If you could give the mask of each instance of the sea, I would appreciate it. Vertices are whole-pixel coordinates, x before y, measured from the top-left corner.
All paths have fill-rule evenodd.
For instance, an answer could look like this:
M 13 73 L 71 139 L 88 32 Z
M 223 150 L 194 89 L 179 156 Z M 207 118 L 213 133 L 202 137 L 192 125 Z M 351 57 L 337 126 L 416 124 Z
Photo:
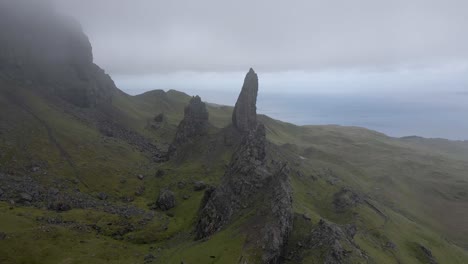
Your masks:
M 286 90 L 279 93 L 260 93 L 258 97 L 257 108 L 258 113 L 267 115 L 273 118 L 298 125 L 335 125 L 363 127 L 383 133 L 393 137 L 418 136 L 429 138 L 442 138 L 454 140 L 468 140 L 468 93 L 456 92 L 421 93 L 375 94 L 368 93 L 364 94 L 351 93 L 347 94 L 339 93 L 333 94 L 291 93 Z M 234 105 L 238 95 L 236 92 L 199 89 L 182 91 L 190 95 L 200 95 L 204 101 L 226 105 Z

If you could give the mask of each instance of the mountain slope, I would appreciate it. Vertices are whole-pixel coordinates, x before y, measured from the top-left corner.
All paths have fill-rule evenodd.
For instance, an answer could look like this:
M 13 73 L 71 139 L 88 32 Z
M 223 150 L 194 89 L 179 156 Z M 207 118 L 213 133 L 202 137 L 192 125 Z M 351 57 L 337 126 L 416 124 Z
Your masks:
M 257 89 L 244 92 L 247 98 L 238 105 L 236 119 L 232 119 L 234 108 L 202 103 L 179 91 L 153 91 L 132 97 L 120 91 L 103 71 L 93 63 L 89 41 L 75 24 L 47 9 L 40 10 L 40 17 L 31 17 L 20 27 L 16 25 L 27 9 L 9 2 L 0 9 L 2 23 L 10 24 L 12 30 L 1 35 L 0 52 L 0 263 L 264 263 L 468 263 L 468 231 L 468 188 L 466 143 L 434 139 L 408 138 L 399 139 L 361 128 L 334 126 L 296 126 L 261 115 L 252 117 Z M 218 226 L 211 218 L 208 204 L 221 205 L 215 210 L 232 209 Z M 178 141 L 176 154 L 166 155 L 177 134 L 186 139 Z M 20 37 L 22 32 L 36 40 L 26 42 Z M 40 53 L 42 47 L 52 47 L 55 52 Z M 203 129 L 194 131 L 200 121 Z M 182 129 L 188 129 L 188 133 L 176 133 Z M 209 112 L 207 121 L 203 106 Z M 186 107 L 194 102 L 198 107 Z M 189 112 L 201 110 L 201 115 Z M 211 230 L 200 235 L 200 230 Z

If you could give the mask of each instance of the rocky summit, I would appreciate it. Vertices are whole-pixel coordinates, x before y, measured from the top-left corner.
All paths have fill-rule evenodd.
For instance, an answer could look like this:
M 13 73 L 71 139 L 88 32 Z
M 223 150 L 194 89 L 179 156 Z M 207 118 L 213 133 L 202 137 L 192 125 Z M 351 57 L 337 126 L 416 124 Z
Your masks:
M 234 127 L 240 131 L 245 132 L 249 131 L 255 128 L 257 124 L 256 103 L 258 90 L 258 76 L 251 67 L 245 78 L 243 86 L 236 103 L 232 117 L 232 122 Z

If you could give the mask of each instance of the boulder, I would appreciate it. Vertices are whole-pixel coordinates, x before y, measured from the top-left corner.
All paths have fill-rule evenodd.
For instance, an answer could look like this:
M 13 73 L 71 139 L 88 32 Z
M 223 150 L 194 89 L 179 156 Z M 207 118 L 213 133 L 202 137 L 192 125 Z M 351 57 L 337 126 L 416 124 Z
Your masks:
M 102 192 L 101 192 L 97 194 L 97 198 L 101 200 L 107 200 L 108 196 L 106 193 Z
M 143 195 L 145 191 L 145 187 L 144 186 L 141 186 L 137 187 L 137 188 L 135 192 L 135 195 L 138 196 L 139 196 Z
M 33 201 L 33 197 L 30 194 L 26 193 L 20 193 L 19 196 L 19 201 L 22 202 L 31 202 Z
M 201 181 L 195 181 L 194 184 L 194 190 L 196 191 L 200 191 L 205 189 L 206 187 L 206 186 L 205 182 Z
M 175 196 L 173 192 L 167 189 L 162 189 L 160 192 L 159 196 L 156 203 L 157 207 L 164 211 L 168 210 L 174 207 L 175 207 L 176 203 Z
M 156 115 L 153 120 L 157 123 L 160 123 L 164 121 L 165 117 L 163 113 L 159 113 L 161 114 Z
M 158 169 L 155 174 L 156 177 L 159 178 L 164 176 L 165 175 L 165 171 L 160 169 Z

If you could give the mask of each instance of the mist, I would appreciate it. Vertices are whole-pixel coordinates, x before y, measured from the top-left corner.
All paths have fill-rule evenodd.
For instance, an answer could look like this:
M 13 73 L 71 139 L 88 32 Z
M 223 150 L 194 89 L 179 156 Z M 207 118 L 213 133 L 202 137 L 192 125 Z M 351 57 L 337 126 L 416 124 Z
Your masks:
M 261 76 L 261 89 L 265 94 L 307 96 L 331 95 L 338 100 L 365 97 L 381 98 L 384 102 L 373 106 L 385 105 L 389 97 L 395 102 L 412 100 L 416 108 L 446 109 L 450 105 L 465 105 L 464 98 L 452 95 L 468 93 L 468 34 L 466 10 L 468 3 L 464 1 L 394 1 L 386 3 L 364 0 L 350 2 L 330 1 L 297 1 L 290 3 L 279 1 L 239 1 L 231 3 L 221 3 L 217 1 L 184 1 L 175 3 L 164 1 L 84 1 L 67 0 L 54 2 L 58 11 L 73 17 L 81 23 L 93 46 L 94 60 L 112 76 L 119 88 L 130 94 L 136 94 L 155 89 L 176 89 L 192 94 L 201 94 L 206 101 L 232 105 L 236 99 L 230 95 L 240 87 L 243 74 L 252 66 Z M 386 133 L 397 135 L 417 133 L 422 129 L 404 129 L 409 123 L 402 121 L 396 123 L 399 133 L 384 129 Z M 439 137 L 453 137 L 438 130 L 424 135 Z M 286 118 L 286 121 L 298 123 L 297 118 Z M 381 111 L 363 106 L 363 111 Z M 428 121 L 424 126 L 426 132 L 432 125 Z M 328 121 L 343 123 L 339 118 Z M 454 124 L 458 122 L 465 124 L 465 120 L 454 120 Z M 363 105 L 354 99 L 355 106 Z M 451 98 L 446 101 L 433 98 Z M 309 113 L 296 113 L 305 116 Z

